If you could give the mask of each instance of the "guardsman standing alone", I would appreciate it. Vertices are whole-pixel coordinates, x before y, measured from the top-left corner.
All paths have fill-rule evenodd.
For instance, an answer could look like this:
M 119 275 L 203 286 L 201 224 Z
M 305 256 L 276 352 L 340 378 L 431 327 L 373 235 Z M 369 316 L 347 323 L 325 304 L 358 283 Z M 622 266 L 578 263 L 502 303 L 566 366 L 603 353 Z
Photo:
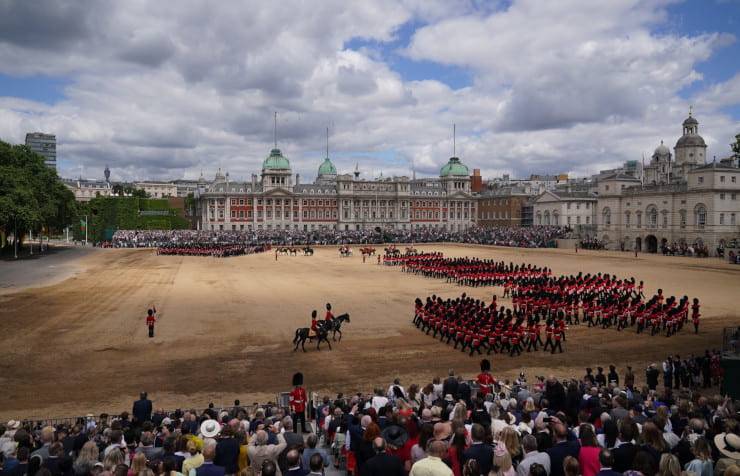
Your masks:
M 148 334 L 150 338 L 154 338 L 154 327 L 156 320 L 156 306 L 155 308 L 154 305 L 152 309 L 148 309 L 148 314 L 146 318 L 146 323 L 148 327 Z
M 301 422 L 301 432 L 312 432 L 306 426 L 305 412 L 307 401 L 307 397 L 306 390 L 302 387 L 303 383 L 303 374 L 299 372 L 294 374 L 292 382 L 294 387 L 289 396 L 289 403 L 291 411 L 293 415 L 294 427 L 294 431 L 298 432 L 298 423 Z

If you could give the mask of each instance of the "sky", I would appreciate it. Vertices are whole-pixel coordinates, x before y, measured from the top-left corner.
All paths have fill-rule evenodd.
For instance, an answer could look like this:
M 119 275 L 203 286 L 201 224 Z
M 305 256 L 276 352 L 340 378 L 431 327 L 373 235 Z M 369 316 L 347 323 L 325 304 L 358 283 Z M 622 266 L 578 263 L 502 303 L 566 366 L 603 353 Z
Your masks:
M 453 153 L 472 169 L 479 168 L 484 178 L 550 173 L 590 175 L 630 160 L 648 160 L 662 139 L 672 149 L 691 106 L 708 146 L 707 157 L 726 157 L 740 127 L 740 0 L 639 1 L 635 0 L 422 0 L 222 1 L 84 0 L 0 0 L 0 140 L 21 144 L 29 131 L 56 133 L 59 174 L 64 177 L 102 178 L 108 164 L 113 180 L 178 179 L 212 178 L 219 167 L 235 180 L 249 180 L 273 147 L 274 112 L 278 112 L 277 143 L 303 181 L 312 181 L 325 154 L 328 126 L 330 156 L 340 173 L 352 171 L 357 163 L 364 178 L 399 175 L 435 176 Z M 453 123 L 457 132 L 453 150 Z

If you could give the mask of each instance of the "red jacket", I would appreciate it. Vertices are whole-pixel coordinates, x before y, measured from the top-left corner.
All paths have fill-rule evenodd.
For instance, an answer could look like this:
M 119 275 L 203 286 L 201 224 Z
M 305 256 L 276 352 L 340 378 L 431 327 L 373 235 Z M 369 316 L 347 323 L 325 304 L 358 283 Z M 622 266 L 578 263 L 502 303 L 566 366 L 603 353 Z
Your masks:
M 307 401 L 306 390 L 302 387 L 296 387 L 289 393 L 289 403 L 291 410 L 295 413 L 303 413 L 305 410 Z

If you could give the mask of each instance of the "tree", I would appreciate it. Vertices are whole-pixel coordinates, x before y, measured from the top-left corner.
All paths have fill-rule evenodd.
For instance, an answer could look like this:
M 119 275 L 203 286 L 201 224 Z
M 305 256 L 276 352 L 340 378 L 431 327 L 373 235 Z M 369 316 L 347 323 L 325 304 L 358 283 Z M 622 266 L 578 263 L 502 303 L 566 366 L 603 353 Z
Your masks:
M 113 194 L 116 196 L 128 196 L 136 198 L 149 198 L 149 195 L 142 189 L 136 188 L 128 184 L 114 184 L 113 187 Z
M 36 232 L 43 231 L 49 232 L 60 231 L 70 223 L 76 212 L 76 207 L 73 194 L 61 181 L 55 171 L 46 166 L 42 157 L 23 145 L 13 145 L 0 141 L 0 232 L 4 237 L 12 232 L 16 240 L 22 241 L 25 232 L 29 230 Z

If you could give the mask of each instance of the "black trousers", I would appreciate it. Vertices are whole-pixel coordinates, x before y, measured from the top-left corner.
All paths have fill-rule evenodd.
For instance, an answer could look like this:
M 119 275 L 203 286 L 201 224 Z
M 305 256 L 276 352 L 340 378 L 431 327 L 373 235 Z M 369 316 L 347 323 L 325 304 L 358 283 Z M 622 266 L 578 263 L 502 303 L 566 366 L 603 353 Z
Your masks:
M 149 326 L 148 327 L 148 334 L 150 338 L 154 337 L 154 327 L 155 326 L 151 325 Z
M 305 412 L 301 412 L 299 413 L 295 413 L 293 416 L 294 427 L 294 431 L 297 432 L 298 430 L 298 423 L 301 422 L 301 432 L 306 433 L 311 433 L 311 429 L 306 426 Z

